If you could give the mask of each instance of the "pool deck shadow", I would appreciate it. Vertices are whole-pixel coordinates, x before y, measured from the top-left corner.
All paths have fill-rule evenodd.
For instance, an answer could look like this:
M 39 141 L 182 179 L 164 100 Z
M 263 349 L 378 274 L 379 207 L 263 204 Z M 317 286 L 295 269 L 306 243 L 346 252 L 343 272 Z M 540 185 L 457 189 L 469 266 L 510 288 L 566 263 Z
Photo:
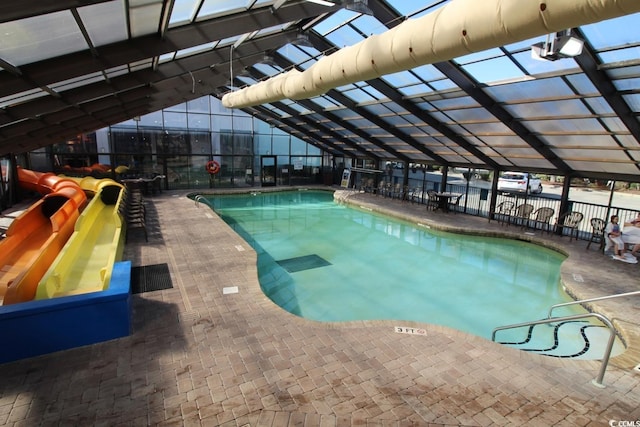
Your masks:
M 604 378 L 605 389 L 592 385 L 601 362 L 557 359 L 520 351 L 445 327 L 407 322 L 373 321 L 322 323 L 296 317 L 275 306 L 260 290 L 256 268 L 256 253 L 206 205 L 189 200 L 186 190 L 150 196 L 146 202 L 153 205 L 160 233 L 128 242 L 124 254 L 136 266 L 168 264 L 174 288 L 133 295 L 133 331 L 130 337 L 0 365 L 0 425 L 72 425 L 300 426 L 547 425 L 607 425 L 610 420 L 640 420 L 640 372 L 632 369 L 640 363 L 637 351 L 640 320 L 640 297 L 601 302 L 594 308 L 612 318 L 631 348 L 611 361 Z M 616 262 L 593 249 L 586 251 L 586 242 L 553 235 L 531 235 L 516 227 L 507 227 L 470 215 L 427 211 L 423 206 L 362 193 L 340 193 L 348 202 L 438 228 L 516 238 L 550 246 L 569 255 L 562 267 L 562 280 L 573 295 L 584 298 L 638 290 L 638 265 Z M 423 328 L 426 334 L 414 335 L 395 332 L 398 325 Z

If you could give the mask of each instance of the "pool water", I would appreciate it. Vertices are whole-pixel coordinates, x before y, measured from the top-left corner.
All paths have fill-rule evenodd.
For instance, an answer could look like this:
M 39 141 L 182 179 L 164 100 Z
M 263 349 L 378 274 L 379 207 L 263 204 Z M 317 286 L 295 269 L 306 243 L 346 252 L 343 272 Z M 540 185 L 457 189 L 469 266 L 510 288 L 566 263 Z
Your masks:
M 414 321 L 443 325 L 490 339 L 494 327 L 544 318 L 551 305 L 572 300 L 560 286 L 560 266 L 566 256 L 546 248 L 515 240 L 448 233 L 336 203 L 330 191 L 288 191 L 224 196 L 205 196 L 216 212 L 255 249 L 258 255 L 259 280 L 264 293 L 282 308 L 301 317 L 321 321 L 383 320 Z M 523 330 L 499 332 L 500 341 L 519 341 L 527 335 Z M 585 313 L 578 305 L 554 311 L 555 316 Z

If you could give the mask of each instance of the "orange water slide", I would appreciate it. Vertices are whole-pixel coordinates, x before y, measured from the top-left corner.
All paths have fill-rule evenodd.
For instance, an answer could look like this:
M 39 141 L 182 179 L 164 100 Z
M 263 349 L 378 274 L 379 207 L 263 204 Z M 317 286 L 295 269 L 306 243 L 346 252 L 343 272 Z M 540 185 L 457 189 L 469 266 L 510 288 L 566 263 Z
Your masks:
M 23 189 L 37 192 L 45 196 L 32 205 L 11 223 L 5 237 L 0 243 L 0 298 L 5 305 L 33 300 L 38 283 L 74 231 L 74 226 L 81 210 L 87 202 L 86 194 L 74 180 L 57 176 L 52 173 L 42 173 L 18 168 L 18 182 Z

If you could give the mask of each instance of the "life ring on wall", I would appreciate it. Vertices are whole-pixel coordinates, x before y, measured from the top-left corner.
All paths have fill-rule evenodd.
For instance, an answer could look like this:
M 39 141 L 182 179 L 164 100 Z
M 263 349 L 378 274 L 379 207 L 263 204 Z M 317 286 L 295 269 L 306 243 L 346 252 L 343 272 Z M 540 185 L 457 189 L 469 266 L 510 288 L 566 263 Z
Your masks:
M 217 174 L 220 170 L 220 165 L 217 161 L 211 160 L 213 161 L 208 161 L 205 166 L 206 171 L 210 174 Z

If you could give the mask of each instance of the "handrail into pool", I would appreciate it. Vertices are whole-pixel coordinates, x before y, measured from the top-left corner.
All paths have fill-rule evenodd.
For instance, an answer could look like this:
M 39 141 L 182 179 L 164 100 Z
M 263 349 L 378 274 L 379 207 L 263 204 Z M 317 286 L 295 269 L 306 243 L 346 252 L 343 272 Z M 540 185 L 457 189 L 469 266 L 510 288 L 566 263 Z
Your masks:
M 498 327 L 493 330 L 492 335 L 492 341 L 495 341 L 496 332 L 500 330 L 513 329 L 528 326 L 532 326 L 540 324 L 544 324 L 553 323 L 561 321 L 582 319 L 588 317 L 594 317 L 599 319 L 606 325 L 610 332 L 610 336 L 604 354 L 601 367 L 597 377 L 592 382 L 595 386 L 603 388 L 605 387 L 602 382 L 608 363 L 615 339 L 615 330 L 612 324 L 608 318 L 598 313 L 583 313 L 585 314 L 580 314 L 561 317 L 550 318 L 534 321 L 526 322 Z
M 610 299 L 621 297 L 625 297 L 629 296 L 640 295 L 640 291 L 635 291 L 631 292 L 617 294 L 614 294 L 605 296 L 586 299 L 573 301 L 562 303 L 555 304 L 549 309 L 547 318 L 551 318 L 551 314 L 554 309 L 558 307 L 566 306 L 571 305 L 585 303 Z
M 199 203 L 203 203 L 210 207 L 211 207 L 206 198 L 201 195 L 196 195 L 194 198 L 195 203 L 196 207 L 199 207 Z

